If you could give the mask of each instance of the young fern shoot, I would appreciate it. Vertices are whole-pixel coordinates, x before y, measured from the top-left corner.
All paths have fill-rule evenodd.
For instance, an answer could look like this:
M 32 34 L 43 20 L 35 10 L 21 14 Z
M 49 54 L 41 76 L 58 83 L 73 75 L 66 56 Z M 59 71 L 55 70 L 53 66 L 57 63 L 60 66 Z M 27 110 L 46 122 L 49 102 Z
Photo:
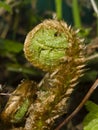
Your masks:
M 84 47 L 83 40 L 78 37 L 77 31 L 75 31 L 63 21 L 49 20 L 45 20 L 40 24 L 36 26 L 33 30 L 29 32 L 26 38 L 24 46 L 24 52 L 27 59 L 33 65 L 46 72 L 45 76 L 42 80 L 37 86 L 38 88 L 36 101 L 31 105 L 28 118 L 27 119 L 25 126 L 25 130 L 51 130 L 55 119 L 59 117 L 64 114 L 67 110 L 68 104 L 67 102 L 74 88 L 78 82 L 79 76 L 80 78 L 83 74 L 83 67 L 85 66 Z

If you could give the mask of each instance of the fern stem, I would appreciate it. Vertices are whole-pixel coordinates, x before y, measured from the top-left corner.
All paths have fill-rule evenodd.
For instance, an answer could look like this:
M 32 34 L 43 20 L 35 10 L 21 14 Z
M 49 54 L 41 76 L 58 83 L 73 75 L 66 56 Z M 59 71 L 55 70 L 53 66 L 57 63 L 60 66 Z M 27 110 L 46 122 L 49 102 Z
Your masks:
M 55 0 L 56 11 L 57 19 L 60 19 L 58 20 L 62 19 L 62 0 Z
M 79 9 L 78 0 L 73 0 L 72 3 L 72 10 L 73 16 L 75 27 L 80 28 L 81 28 L 81 22 L 80 13 Z

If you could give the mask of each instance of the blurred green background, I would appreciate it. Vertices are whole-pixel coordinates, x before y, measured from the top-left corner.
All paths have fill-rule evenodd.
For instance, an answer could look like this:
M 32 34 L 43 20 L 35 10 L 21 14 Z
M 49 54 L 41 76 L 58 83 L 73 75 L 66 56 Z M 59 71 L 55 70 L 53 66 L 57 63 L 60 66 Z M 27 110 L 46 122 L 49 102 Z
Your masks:
M 53 19 L 64 20 L 69 25 L 76 29 L 80 28 L 80 32 L 79 35 L 84 38 L 85 38 L 85 44 L 89 44 L 91 41 L 97 37 L 97 17 L 96 13 L 95 13 L 91 3 L 89 0 L 16 0 L 1 0 L 0 3 L 0 84 L 5 85 L 5 84 L 13 86 L 18 84 L 19 83 L 21 79 L 27 78 L 38 81 L 41 79 L 44 74 L 42 71 L 35 68 L 26 60 L 23 51 L 23 44 L 26 36 L 28 32 L 34 28 L 34 27 L 45 19 Z M 87 79 L 87 83 L 89 80 L 93 81 L 95 80 L 97 76 L 97 72 L 98 68 L 96 67 L 90 70 L 89 74 L 87 73 L 88 78 L 83 79 Z M 97 1 L 96 0 L 96 5 L 98 5 Z M 91 64 L 92 65 L 88 67 L 90 67 L 93 65 Z

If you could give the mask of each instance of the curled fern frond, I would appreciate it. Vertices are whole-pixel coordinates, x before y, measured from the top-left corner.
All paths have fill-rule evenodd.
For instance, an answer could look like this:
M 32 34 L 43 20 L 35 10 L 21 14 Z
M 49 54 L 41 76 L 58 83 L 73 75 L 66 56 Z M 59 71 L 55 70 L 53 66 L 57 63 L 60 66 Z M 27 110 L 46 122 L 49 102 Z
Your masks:
M 83 67 L 85 66 L 84 47 L 83 40 L 78 37 L 77 31 L 75 31 L 63 21 L 49 20 L 45 20 L 45 21 L 38 25 L 31 31 L 28 34 L 25 41 L 24 48 L 24 52 L 26 57 L 30 63 L 48 73 L 46 75 L 44 78 L 38 85 L 39 90 L 37 93 L 37 99 L 34 104 L 31 105 L 29 116 L 26 122 L 25 129 L 28 130 L 32 130 L 30 129 L 36 130 L 40 129 L 41 130 L 50 130 L 55 119 L 59 117 L 63 114 L 64 114 L 67 109 L 67 100 L 69 99 L 70 95 L 72 92 L 74 87 L 78 82 L 78 78 L 82 76 L 83 72 Z

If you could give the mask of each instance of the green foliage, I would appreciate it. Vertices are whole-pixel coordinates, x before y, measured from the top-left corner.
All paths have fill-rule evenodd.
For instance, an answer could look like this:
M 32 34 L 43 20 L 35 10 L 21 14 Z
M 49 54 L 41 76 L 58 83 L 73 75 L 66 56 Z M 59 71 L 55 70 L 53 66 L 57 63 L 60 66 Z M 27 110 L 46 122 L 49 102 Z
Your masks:
M 86 104 L 86 107 L 89 112 L 85 118 L 83 122 L 84 126 L 84 130 L 97 130 L 98 128 L 98 105 L 90 101 L 89 100 Z
M 23 53 L 23 44 L 19 42 L 11 40 L 5 39 L 0 39 L 0 57 L 5 58 L 3 59 L 8 59 L 6 62 L 6 60 L 4 61 L 4 65 L 2 66 L 5 66 L 6 70 L 7 73 L 7 71 L 10 72 L 19 73 L 32 75 L 37 76 L 41 74 L 34 69 L 30 67 L 29 68 L 25 66 L 26 65 L 21 62 L 21 63 L 18 62 L 19 56 L 18 56 L 19 54 L 22 62 L 24 60 Z M 2 63 L 3 65 L 3 62 Z
M 80 30 L 79 35 L 86 38 L 88 37 L 91 31 L 91 28 L 82 28 L 84 27 L 80 28 Z
M 94 79 L 95 81 L 98 73 L 96 70 L 91 70 L 86 72 L 84 78 L 83 76 L 83 81 L 89 81 L 87 82 L 92 81 L 93 83 Z
M 39 75 L 40 77 L 40 71 L 39 73 L 36 69 L 29 67 L 29 68 L 24 65 L 26 64 L 21 65 L 23 64 L 15 63 L 8 63 L 6 64 L 7 70 L 8 71 L 19 73 L 26 74 L 34 76 L 38 76 Z
M 96 118 L 92 120 L 91 121 L 88 125 L 84 127 L 84 130 L 98 130 L 98 118 Z
M 6 54 L 11 53 L 17 54 L 18 53 L 22 51 L 23 49 L 23 44 L 19 43 L 19 42 L 6 39 L 0 39 L 0 51 L 2 56 L 6 56 Z
M 0 7 L 2 7 L 7 11 L 10 13 L 12 13 L 12 9 L 10 5 L 9 5 L 4 2 L 0 1 Z

